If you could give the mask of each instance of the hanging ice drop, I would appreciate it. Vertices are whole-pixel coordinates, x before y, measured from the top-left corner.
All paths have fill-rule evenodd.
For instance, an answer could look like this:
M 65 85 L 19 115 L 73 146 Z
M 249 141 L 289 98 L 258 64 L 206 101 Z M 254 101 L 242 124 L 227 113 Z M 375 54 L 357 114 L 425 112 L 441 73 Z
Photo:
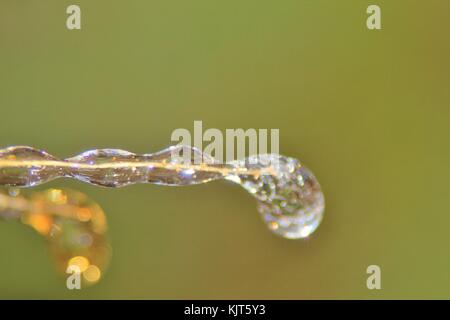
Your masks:
M 12 147 L 0 150 L 0 185 L 22 187 L 30 187 L 60 177 L 71 177 L 89 183 L 109 187 L 120 187 L 137 183 L 149 183 L 173 186 L 189 185 L 209 182 L 213 180 L 224 179 L 240 184 L 257 199 L 259 212 L 270 230 L 283 237 L 291 239 L 305 238 L 314 232 L 321 222 L 324 209 L 324 197 L 319 184 L 313 174 L 295 159 L 273 154 L 253 156 L 243 160 L 220 164 L 208 155 L 195 148 L 184 146 L 173 146 L 157 153 L 140 155 L 117 149 L 107 149 L 91 150 L 74 157 L 60 160 L 42 151 L 29 147 Z M 203 159 L 199 164 L 193 160 Z M 185 157 L 187 151 L 189 158 Z
M 278 235 L 291 239 L 305 238 L 315 231 L 321 222 L 324 210 L 324 197 L 318 182 L 312 173 L 295 159 L 273 154 L 266 154 L 252 157 L 236 162 L 237 166 L 259 171 L 260 175 L 249 175 L 245 174 L 231 175 L 225 177 L 229 180 L 239 183 L 258 200 L 258 210 L 269 229 Z

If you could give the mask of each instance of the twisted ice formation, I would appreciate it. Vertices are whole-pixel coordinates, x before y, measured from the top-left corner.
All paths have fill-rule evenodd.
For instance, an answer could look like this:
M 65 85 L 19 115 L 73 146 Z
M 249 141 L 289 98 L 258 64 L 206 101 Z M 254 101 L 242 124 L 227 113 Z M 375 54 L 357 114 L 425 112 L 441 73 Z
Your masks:
M 155 153 L 139 155 L 116 149 L 103 149 L 87 151 L 74 157 L 61 160 L 43 151 L 28 147 L 17 146 L 0 150 L 0 185 L 19 187 L 31 187 L 61 177 L 70 177 L 96 185 L 111 187 L 119 187 L 137 183 L 149 183 L 172 186 L 193 185 L 220 179 L 225 179 L 241 185 L 257 199 L 259 212 L 269 228 L 276 234 L 289 239 L 307 238 L 317 228 L 321 221 L 324 209 L 324 197 L 319 184 L 313 174 L 295 159 L 273 154 L 264 154 L 222 164 L 195 148 L 184 146 L 173 146 Z

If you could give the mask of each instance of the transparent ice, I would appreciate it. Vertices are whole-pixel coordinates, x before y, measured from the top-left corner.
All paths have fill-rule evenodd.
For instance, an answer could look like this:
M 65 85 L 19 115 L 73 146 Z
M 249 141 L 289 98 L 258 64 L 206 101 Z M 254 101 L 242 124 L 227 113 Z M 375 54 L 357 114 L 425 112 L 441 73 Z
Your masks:
M 324 197 L 319 184 L 313 174 L 296 159 L 274 154 L 267 154 L 249 157 L 244 160 L 234 161 L 223 164 L 216 162 L 214 158 L 194 148 L 185 146 L 173 146 L 155 153 L 139 155 L 118 149 L 106 149 L 90 150 L 76 156 L 62 160 L 56 158 L 43 151 L 28 147 L 17 146 L 0 150 L 0 185 L 16 187 L 31 187 L 61 177 L 71 177 L 91 184 L 109 187 L 120 187 L 137 183 L 148 183 L 173 186 L 193 185 L 221 179 L 226 179 L 242 186 L 257 199 L 259 213 L 271 231 L 285 238 L 295 239 L 308 237 L 320 224 L 324 210 Z

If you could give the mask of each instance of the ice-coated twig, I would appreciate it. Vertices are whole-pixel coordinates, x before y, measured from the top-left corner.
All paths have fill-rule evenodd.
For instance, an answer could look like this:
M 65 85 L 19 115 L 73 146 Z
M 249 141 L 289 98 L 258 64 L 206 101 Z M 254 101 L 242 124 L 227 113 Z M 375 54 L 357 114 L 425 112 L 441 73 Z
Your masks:
M 249 157 L 243 160 L 232 161 L 224 164 L 218 162 L 212 157 L 194 148 L 183 146 L 173 146 L 155 153 L 139 155 L 118 149 L 106 149 L 90 150 L 73 157 L 61 160 L 41 150 L 29 147 L 17 146 L 0 150 L 0 186 L 31 187 L 57 178 L 66 177 L 74 178 L 91 184 L 109 187 L 120 187 L 137 183 L 148 183 L 172 186 L 192 185 L 221 179 L 225 179 L 240 184 L 258 200 L 258 209 L 270 230 L 286 238 L 296 239 L 309 236 L 319 225 L 324 211 L 324 198 L 319 184 L 312 173 L 295 159 L 273 154 L 267 154 Z

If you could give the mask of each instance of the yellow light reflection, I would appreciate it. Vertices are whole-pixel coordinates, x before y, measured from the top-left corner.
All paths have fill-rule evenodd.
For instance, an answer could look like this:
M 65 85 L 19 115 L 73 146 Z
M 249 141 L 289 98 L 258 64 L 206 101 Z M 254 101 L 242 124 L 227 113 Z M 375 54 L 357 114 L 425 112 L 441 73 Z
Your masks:
M 53 219 L 49 216 L 50 215 L 37 213 L 38 214 L 33 214 L 26 217 L 26 223 L 33 227 L 36 231 L 43 235 L 47 235 L 50 231 L 52 226 L 52 223 Z
M 67 195 L 61 190 L 55 189 L 51 189 L 49 192 L 49 198 L 53 203 L 58 204 L 63 204 L 67 203 Z
M 101 275 L 101 272 L 99 268 L 95 265 L 90 265 L 87 269 L 87 270 L 83 272 L 83 276 L 87 282 L 96 282 L 100 279 Z
M 77 217 L 80 221 L 85 222 L 89 221 L 91 219 L 92 215 L 91 210 L 88 208 L 81 208 L 77 209 Z
M 73 265 L 77 266 L 80 270 L 82 272 L 86 271 L 89 268 L 90 264 L 89 260 L 85 257 L 81 256 L 75 256 L 69 260 L 68 265 Z

